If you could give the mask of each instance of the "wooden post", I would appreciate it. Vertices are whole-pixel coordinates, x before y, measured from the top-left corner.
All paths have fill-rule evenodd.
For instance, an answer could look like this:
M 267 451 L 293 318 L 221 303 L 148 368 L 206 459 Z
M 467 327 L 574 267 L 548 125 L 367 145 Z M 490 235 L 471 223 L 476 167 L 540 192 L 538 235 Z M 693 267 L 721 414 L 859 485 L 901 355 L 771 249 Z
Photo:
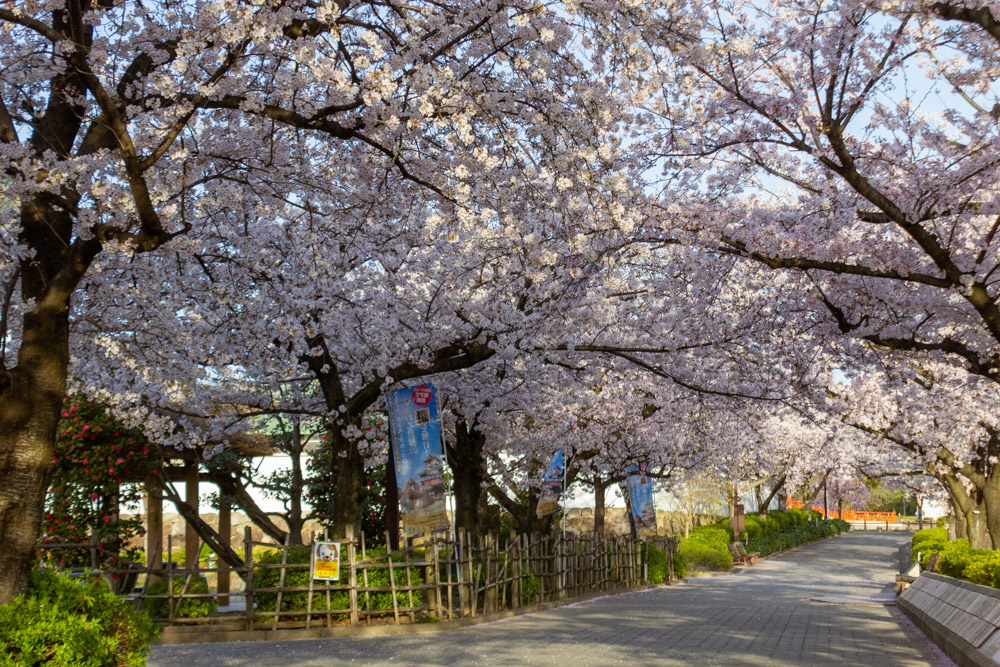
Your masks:
M 365 608 L 367 621 L 370 626 L 372 623 L 372 618 L 370 596 L 368 589 L 369 585 L 368 571 L 368 567 L 362 567 L 362 576 L 365 589 L 366 587 L 365 596 Z M 361 560 L 363 564 L 367 559 L 366 554 L 365 535 L 362 530 L 361 545 Z
M 246 526 L 244 532 L 244 566 L 246 570 L 244 579 L 245 583 L 244 594 L 246 610 L 246 630 L 251 631 L 254 629 L 254 606 L 253 583 L 253 553 L 252 532 L 250 526 Z
M 357 625 L 359 619 L 358 608 L 356 566 L 356 552 L 355 543 L 354 526 L 349 523 L 346 527 L 346 537 L 348 544 L 349 579 L 350 591 L 350 621 L 351 625 Z
M 230 602 L 231 579 L 230 566 L 223 558 L 216 558 L 217 566 L 217 582 L 218 604 L 226 607 Z M 231 546 L 231 505 L 228 499 L 220 497 L 220 510 L 218 531 L 223 544 L 227 546 Z
M 406 575 L 407 593 L 408 607 L 411 609 L 409 613 L 411 622 L 415 622 L 415 617 L 413 593 L 412 585 L 413 586 L 411 570 L 414 557 L 413 539 L 407 539 L 405 552 L 406 556 L 405 565 L 406 563 Z
M 275 614 L 272 629 L 277 630 L 281 612 L 282 592 L 284 585 L 286 572 L 288 549 L 291 533 L 286 533 L 284 542 L 284 546 L 282 550 L 282 557 L 278 588 L 276 599 Z
M 147 569 L 151 573 L 162 569 L 163 524 L 161 483 L 157 475 L 150 475 L 145 484 L 146 534 L 145 548 Z M 158 576 L 150 574 L 147 578 L 147 586 L 155 580 L 160 580 Z
M 442 607 L 441 603 L 442 599 L 439 582 L 438 561 L 438 548 L 436 538 L 432 536 L 431 540 L 429 545 L 425 546 L 425 561 L 432 563 L 428 566 L 429 576 L 425 577 L 425 582 L 433 584 L 433 588 L 427 589 L 428 597 L 428 609 L 430 618 L 438 620 L 443 620 Z M 427 558 L 427 550 L 430 549 L 431 557 Z
M 186 490 L 185 501 L 193 508 L 196 514 L 199 510 L 199 474 L 197 462 L 186 462 L 185 467 L 185 474 Z M 200 540 L 198 535 L 190 523 L 185 523 L 185 569 L 196 569 L 199 556 L 198 551 Z
M 392 556 L 392 549 L 387 547 L 387 560 L 393 609 L 394 619 L 395 624 L 399 624 L 399 617 L 396 584 Z M 389 536 L 387 531 L 387 533 L 387 539 Z
M 468 615 L 467 602 L 467 594 L 465 586 L 465 582 L 466 578 L 464 568 L 465 568 L 464 559 L 465 532 L 462 527 L 456 530 L 456 539 L 455 546 L 457 550 L 456 562 L 457 560 L 456 574 L 458 587 L 460 614 L 463 617 Z
M 454 619 L 454 613 L 452 587 L 452 569 L 451 565 L 455 555 L 455 541 L 446 539 L 445 544 L 445 559 L 446 581 L 447 611 L 449 620 Z
M 173 583 L 174 585 L 173 576 L 172 541 L 172 535 L 168 535 L 168 560 L 166 574 L 167 572 L 168 617 L 168 623 L 173 624 Z
M 310 555 L 310 565 L 308 573 L 308 583 L 306 621 L 306 629 L 311 628 L 312 616 L 314 585 L 314 579 L 313 575 L 315 563 L 314 562 L 315 554 L 314 535 L 311 530 L 309 543 Z M 324 582 L 328 584 L 330 582 Z

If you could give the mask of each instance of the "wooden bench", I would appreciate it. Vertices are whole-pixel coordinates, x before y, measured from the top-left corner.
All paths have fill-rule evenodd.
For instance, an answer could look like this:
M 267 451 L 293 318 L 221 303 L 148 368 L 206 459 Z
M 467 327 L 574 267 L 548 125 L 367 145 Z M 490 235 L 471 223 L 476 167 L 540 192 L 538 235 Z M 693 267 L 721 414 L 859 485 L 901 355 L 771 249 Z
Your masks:
M 728 545 L 728 547 L 733 559 L 733 563 L 739 565 L 752 565 L 756 563 L 759 558 L 759 553 L 756 552 L 752 553 L 747 552 L 744 546 L 741 542 L 736 542 Z
M 759 559 L 759 552 L 748 552 L 745 547 L 741 542 L 737 541 L 729 545 L 730 553 L 732 554 L 734 563 L 739 564 L 754 565 Z

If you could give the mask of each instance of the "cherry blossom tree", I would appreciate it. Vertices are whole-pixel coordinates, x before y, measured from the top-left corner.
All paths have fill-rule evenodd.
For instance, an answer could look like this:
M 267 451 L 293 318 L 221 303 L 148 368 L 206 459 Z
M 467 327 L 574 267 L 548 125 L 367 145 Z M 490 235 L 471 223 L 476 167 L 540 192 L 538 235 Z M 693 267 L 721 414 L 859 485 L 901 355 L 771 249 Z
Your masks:
M 884 440 L 871 451 L 887 452 L 885 441 L 916 457 L 951 490 L 965 517 L 983 519 L 968 531 L 976 545 L 1000 545 L 995 405 L 1000 375 L 1000 317 L 996 288 L 998 210 L 998 34 L 996 8 L 986 3 L 775 3 L 715 1 L 691 3 L 647 3 L 607 16 L 605 37 L 644 45 L 619 54 L 633 75 L 632 100 L 645 114 L 646 179 L 652 184 L 686 185 L 695 194 L 678 203 L 676 186 L 660 198 L 665 236 L 678 237 L 672 230 L 696 230 L 704 247 L 771 267 L 775 280 L 798 289 L 801 297 L 783 317 L 811 321 L 816 344 L 852 382 L 853 399 L 870 407 L 856 423 Z
M 368 221 L 356 209 L 341 228 L 309 230 L 310 220 L 335 217 L 371 192 L 398 202 L 389 191 L 402 182 L 415 202 L 375 225 L 401 224 L 406 233 L 448 238 L 447 221 L 461 221 L 520 239 L 546 238 L 547 212 L 579 211 L 589 203 L 579 193 L 607 176 L 615 114 L 608 110 L 606 86 L 569 48 L 577 33 L 575 13 L 532 2 L 417 3 L 404 6 L 297 0 L 263 4 L 229 1 L 159 5 L 109 0 L 4 6 L 1 10 L 0 140 L 7 202 L 0 227 L 2 299 L 0 402 L 0 604 L 25 589 L 31 547 L 38 533 L 48 460 L 71 365 L 76 379 L 132 413 L 121 416 L 167 430 L 153 410 L 204 391 L 191 367 L 200 364 L 203 376 L 223 372 L 240 381 L 263 378 L 240 355 L 196 337 L 219 320 L 188 330 L 176 323 L 202 315 L 188 308 L 198 280 L 219 285 L 203 297 L 235 297 L 234 310 L 260 294 L 270 303 L 281 289 L 295 306 L 284 313 L 245 312 L 274 325 L 268 335 L 242 339 L 242 347 L 277 350 L 271 371 L 292 356 L 321 384 L 326 415 L 336 415 L 336 438 L 381 391 L 385 381 L 488 357 L 485 338 L 422 341 L 417 356 L 371 367 L 368 378 L 345 388 L 319 312 L 297 306 L 308 271 L 282 287 L 275 268 L 292 257 L 319 264 L 353 261 L 358 272 L 381 260 L 372 249 L 351 247 L 352 231 Z M 165 347 L 192 351 L 146 366 L 119 351 L 124 343 L 147 334 Z M 477 192 L 483 183 L 496 192 L 537 193 L 532 221 L 520 221 L 504 202 Z M 102 348 L 83 342 L 71 361 L 72 328 L 90 321 Z M 257 287 L 222 288 L 239 260 L 242 280 L 255 271 Z M 287 233 L 307 244 L 282 258 L 273 249 Z M 360 462 L 346 443 L 348 490 Z M 177 444 L 194 435 L 194 426 L 165 435 Z M 441 274 L 424 288 L 446 288 Z M 361 193 L 344 201 L 349 186 Z

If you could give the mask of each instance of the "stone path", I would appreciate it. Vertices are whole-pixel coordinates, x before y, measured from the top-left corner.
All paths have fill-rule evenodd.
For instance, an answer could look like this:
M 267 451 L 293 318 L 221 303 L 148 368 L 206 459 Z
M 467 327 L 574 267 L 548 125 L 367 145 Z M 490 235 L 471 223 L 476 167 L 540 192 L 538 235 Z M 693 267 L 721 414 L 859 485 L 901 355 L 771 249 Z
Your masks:
M 301 667 L 354 664 L 385 665 L 584 665 L 875 665 L 879 667 L 953 664 L 893 607 L 875 604 L 893 580 L 896 546 L 910 537 L 906 533 L 866 533 L 847 534 L 778 555 L 738 574 L 690 579 L 684 584 L 637 593 L 609 596 L 532 615 L 451 631 L 387 637 L 165 646 L 154 647 L 149 667 L 224 667 L 242 665 L 273 665 Z M 840 598 L 841 604 L 816 603 L 813 598 Z M 856 598 L 860 604 L 843 603 Z

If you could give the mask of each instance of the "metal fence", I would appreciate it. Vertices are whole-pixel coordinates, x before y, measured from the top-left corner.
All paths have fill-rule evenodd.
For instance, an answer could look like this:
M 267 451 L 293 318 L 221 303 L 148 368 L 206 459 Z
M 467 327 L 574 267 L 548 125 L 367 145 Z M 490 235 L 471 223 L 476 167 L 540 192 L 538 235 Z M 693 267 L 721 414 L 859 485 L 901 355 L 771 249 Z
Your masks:
M 674 579 L 674 555 L 680 549 L 677 538 L 658 537 L 646 540 L 590 535 L 468 535 L 462 531 L 438 535 L 419 545 L 410 541 L 396 551 L 366 548 L 364 538 L 341 540 L 341 570 L 338 582 L 319 581 L 311 578 L 311 545 L 283 545 L 254 541 L 248 527 L 244 539 L 244 565 L 240 567 L 185 567 L 173 560 L 170 548 L 162 566 L 154 568 L 134 563 L 102 550 L 94 543 L 50 543 L 38 547 L 52 555 L 61 550 L 88 550 L 90 567 L 69 568 L 72 574 L 106 577 L 118 593 L 153 612 L 155 621 L 171 625 L 204 625 L 226 630 L 270 630 L 384 623 L 407 623 L 465 618 L 598 592 L 634 587 L 649 583 L 650 546 L 665 554 L 664 580 Z M 244 587 L 222 594 L 207 589 L 205 577 L 233 574 L 241 579 Z M 213 610 L 219 598 L 243 598 L 245 605 L 219 614 Z M 110 558 L 113 566 L 96 567 L 101 557 Z

